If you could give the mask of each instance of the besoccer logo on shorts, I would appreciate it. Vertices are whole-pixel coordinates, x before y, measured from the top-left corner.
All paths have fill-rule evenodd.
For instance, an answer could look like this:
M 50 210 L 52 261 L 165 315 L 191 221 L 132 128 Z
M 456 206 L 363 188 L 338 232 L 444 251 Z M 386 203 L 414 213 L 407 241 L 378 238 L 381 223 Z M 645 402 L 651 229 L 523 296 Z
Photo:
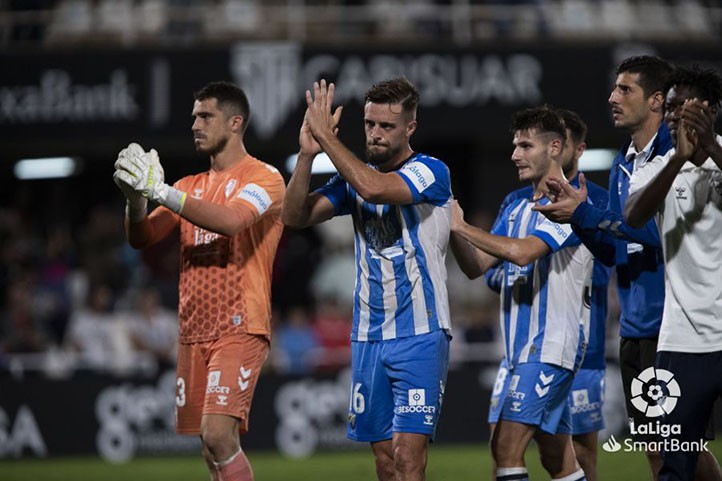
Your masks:
M 648 417 L 659 417 L 665 414 L 669 414 L 674 409 L 681 394 L 680 388 L 672 373 L 666 370 L 649 367 L 632 380 L 631 389 L 632 403 L 637 409 Z

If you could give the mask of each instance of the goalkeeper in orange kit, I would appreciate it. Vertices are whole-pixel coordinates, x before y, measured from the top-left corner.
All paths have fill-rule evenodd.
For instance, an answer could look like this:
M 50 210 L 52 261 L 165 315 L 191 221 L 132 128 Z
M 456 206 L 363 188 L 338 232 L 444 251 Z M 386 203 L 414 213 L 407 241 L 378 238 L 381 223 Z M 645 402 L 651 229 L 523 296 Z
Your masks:
M 250 114 L 246 93 L 229 82 L 212 82 L 195 94 L 192 132 L 197 152 L 210 156 L 210 170 L 181 179 L 171 186 L 166 184 L 158 153 L 133 143 L 119 153 L 113 180 L 127 197 L 125 226 L 129 243 L 136 248 L 144 248 L 162 239 L 180 227 L 179 336 L 176 405 L 178 433 L 201 436 L 204 455 L 213 480 L 234 481 L 253 481 L 251 467 L 241 447 L 239 434 L 247 433 L 251 402 L 260 371 L 269 351 L 271 306 L 270 298 L 272 265 L 283 227 L 280 218 L 285 188 L 282 176 L 275 168 L 247 154 L 243 141 Z M 147 203 L 149 199 L 160 205 L 147 216 Z

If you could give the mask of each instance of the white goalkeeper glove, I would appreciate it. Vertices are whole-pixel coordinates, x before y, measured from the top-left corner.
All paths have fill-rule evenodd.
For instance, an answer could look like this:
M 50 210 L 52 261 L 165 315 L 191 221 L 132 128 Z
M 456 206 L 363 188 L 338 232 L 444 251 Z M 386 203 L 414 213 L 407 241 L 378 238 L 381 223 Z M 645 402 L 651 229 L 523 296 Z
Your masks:
M 113 176 L 114 183 L 121 189 L 127 200 L 126 213 L 129 219 L 133 222 L 140 222 L 146 217 L 147 211 L 147 199 L 143 196 L 141 192 L 136 191 L 131 184 L 124 180 L 122 174 L 120 174 L 122 168 L 121 165 L 140 165 L 143 161 L 142 157 L 145 153 L 141 146 L 136 143 L 131 143 L 124 149 L 119 152 L 115 165 L 116 170 Z
M 116 163 L 116 177 L 121 181 L 129 185 L 144 197 L 164 206 L 177 213 L 181 213 L 186 199 L 186 193 L 164 183 L 164 171 L 160 163 L 158 154 L 155 148 L 139 157 L 119 159 Z

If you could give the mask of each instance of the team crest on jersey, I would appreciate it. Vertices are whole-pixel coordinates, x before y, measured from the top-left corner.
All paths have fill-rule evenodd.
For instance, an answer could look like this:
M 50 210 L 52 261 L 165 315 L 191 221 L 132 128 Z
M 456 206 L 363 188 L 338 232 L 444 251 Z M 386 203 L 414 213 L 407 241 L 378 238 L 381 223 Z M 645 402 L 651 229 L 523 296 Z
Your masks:
M 236 180 L 234 179 L 230 179 L 232 180 L 229 180 L 225 187 L 225 194 L 226 198 L 230 197 L 231 193 L 232 193 L 236 185 Z
M 400 230 L 396 227 L 398 223 L 388 215 L 377 218 L 373 218 L 367 219 L 364 226 L 365 236 L 370 247 L 378 251 L 396 244 L 401 236 Z
M 199 188 L 195 188 L 192 195 L 192 198 L 199 199 L 202 197 L 203 193 L 203 189 Z

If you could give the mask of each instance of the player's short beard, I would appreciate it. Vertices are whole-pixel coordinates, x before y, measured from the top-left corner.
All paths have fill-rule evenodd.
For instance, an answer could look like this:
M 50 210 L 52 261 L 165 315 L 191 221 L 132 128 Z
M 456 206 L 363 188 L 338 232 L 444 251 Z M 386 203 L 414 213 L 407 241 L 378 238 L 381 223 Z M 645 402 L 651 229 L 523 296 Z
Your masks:
M 384 152 L 374 152 L 367 147 L 366 150 L 366 158 L 369 163 L 376 166 L 385 164 L 397 155 L 401 151 L 400 147 L 394 148 L 389 148 Z
M 218 154 L 224 150 L 228 142 L 228 137 L 221 138 L 216 144 L 205 149 L 196 147 L 196 151 L 199 153 L 208 155 L 212 157 L 216 156 Z

